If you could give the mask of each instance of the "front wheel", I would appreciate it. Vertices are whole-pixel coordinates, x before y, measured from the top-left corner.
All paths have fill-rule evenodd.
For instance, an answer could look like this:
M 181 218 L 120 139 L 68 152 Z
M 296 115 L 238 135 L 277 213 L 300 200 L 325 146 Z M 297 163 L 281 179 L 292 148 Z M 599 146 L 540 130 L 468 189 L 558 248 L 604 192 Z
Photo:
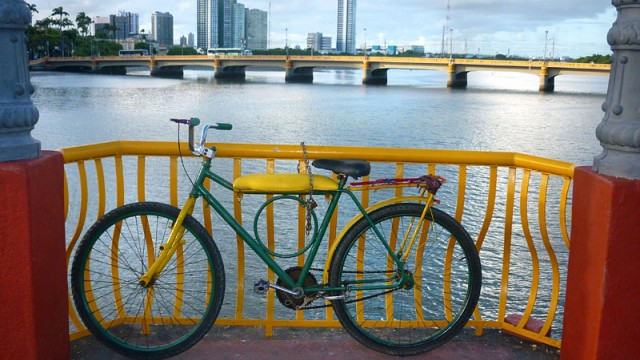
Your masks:
M 429 209 L 423 222 L 418 224 L 425 205 L 410 203 L 387 205 L 369 214 L 377 232 L 365 218 L 360 219 L 347 231 L 339 244 L 331 261 L 329 277 L 329 286 L 345 288 L 345 300 L 333 300 L 333 308 L 341 324 L 354 338 L 371 349 L 393 355 L 414 355 L 428 351 L 443 344 L 458 333 L 470 318 L 479 298 L 481 283 L 481 269 L 479 257 L 471 238 L 461 225 L 449 215 L 435 208 Z M 417 234 L 413 247 L 403 252 L 409 252 L 406 262 L 397 263 L 393 258 L 402 256 L 400 246 L 407 235 Z M 391 256 L 378 235 L 383 237 L 395 256 Z
M 77 249 L 72 266 L 71 283 L 75 307 L 84 323 L 94 336 L 116 351 L 129 357 L 145 359 L 157 359 L 175 355 L 188 349 L 203 337 L 213 324 L 221 307 L 225 286 L 224 272 L 221 257 L 215 244 L 206 229 L 191 216 L 187 216 L 183 222 L 184 231 L 183 242 L 151 286 L 143 287 L 138 281 L 159 255 L 161 247 L 167 240 L 180 211 L 176 208 L 165 204 L 146 202 L 126 205 L 109 212 L 93 225 L 84 236 Z

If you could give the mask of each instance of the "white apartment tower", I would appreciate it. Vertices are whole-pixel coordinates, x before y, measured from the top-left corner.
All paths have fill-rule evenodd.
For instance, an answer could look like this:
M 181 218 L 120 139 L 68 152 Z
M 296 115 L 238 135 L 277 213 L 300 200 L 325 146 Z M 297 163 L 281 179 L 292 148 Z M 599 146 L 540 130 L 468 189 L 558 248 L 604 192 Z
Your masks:
M 337 21 L 336 51 L 338 52 L 355 53 L 356 45 L 355 39 L 356 33 L 356 0 L 338 0 Z

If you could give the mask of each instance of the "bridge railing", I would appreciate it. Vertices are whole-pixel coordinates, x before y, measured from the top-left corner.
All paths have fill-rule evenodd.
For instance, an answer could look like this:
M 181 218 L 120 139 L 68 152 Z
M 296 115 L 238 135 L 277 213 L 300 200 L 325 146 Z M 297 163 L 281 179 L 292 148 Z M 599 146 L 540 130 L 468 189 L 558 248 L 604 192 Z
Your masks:
M 438 194 L 441 209 L 453 215 L 467 228 L 480 252 L 483 269 L 483 288 L 478 308 L 469 324 L 481 336 L 483 328 L 499 328 L 548 345 L 560 347 L 565 282 L 569 243 L 568 217 L 573 165 L 557 161 L 515 153 L 349 147 L 330 147 L 307 145 L 308 158 L 360 158 L 372 162 L 371 178 L 408 177 L 428 173 L 437 173 L 449 179 Z M 190 182 L 184 171 L 195 175 L 201 160 L 191 157 L 185 144 L 158 142 L 118 141 L 61 149 L 65 162 L 65 213 L 67 237 L 67 258 L 71 259 L 79 240 L 95 220 L 112 208 L 134 201 L 161 201 L 178 207 L 190 189 Z M 214 236 L 224 256 L 227 279 L 226 300 L 216 325 L 265 327 L 266 335 L 271 335 L 274 327 L 339 327 L 331 309 L 295 311 L 279 306 L 272 292 L 265 297 L 253 294 L 252 284 L 260 278 L 271 276 L 265 268 L 255 267 L 251 256 L 231 230 L 221 226 L 221 222 L 200 204 L 195 215 Z M 300 145 L 217 144 L 217 157 L 214 161 L 215 171 L 229 179 L 252 172 L 293 172 L 304 163 Z M 239 221 L 250 225 L 256 210 L 246 198 L 241 201 L 229 192 L 220 196 L 233 210 Z M 382 199 L 407 193 L 412 189 L 394 189 L 389 193 L 363 191 L 360 197 L 365 206 Z M 89 333 L 80 321 L 70 300 L 70 321 L 71 341 Z M 329 240 L 333 238 L 351 216 L 346 208 L 341 208 L 330 226 Z M 275 239 L 279 241 L 298 241 L 294 239 Z M 263 200 L 264 195 L 251 195 Z

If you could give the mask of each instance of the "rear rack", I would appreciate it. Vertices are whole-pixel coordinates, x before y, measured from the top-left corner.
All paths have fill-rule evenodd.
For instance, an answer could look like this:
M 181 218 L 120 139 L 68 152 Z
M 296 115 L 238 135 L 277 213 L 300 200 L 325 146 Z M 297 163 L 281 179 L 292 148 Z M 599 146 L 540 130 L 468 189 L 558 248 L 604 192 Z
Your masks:
M 349 189 L 353 191 L 362 191 L 371 189 L 375 190 L 388 188 L 409 187 L 420 187 L 425 188 L 430 193 L 434 195 L 446 180 L 444 177 L 436 175 L 424 175 L 416 178 L 389 178 L 366 181 L 354 182 L 350 183 Z

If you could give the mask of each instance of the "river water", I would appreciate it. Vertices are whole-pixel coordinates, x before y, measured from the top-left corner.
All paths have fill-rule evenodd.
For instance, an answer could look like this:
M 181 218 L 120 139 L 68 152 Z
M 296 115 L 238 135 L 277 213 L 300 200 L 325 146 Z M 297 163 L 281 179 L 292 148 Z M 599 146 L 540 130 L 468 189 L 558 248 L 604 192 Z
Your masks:
M 313 84 L 285 84 L 282 71 L 248 72 L 245 82 L 223 82 L 215 80 L 211 70 L 187 70 L 183 80 L 151 78 L 148 71 L 135 70 L 124 76 L 42 72 L 31 72 L 31 80 L 36 90 L 32 100 L 41 113 L 32 135 L 42 142 L 44 150 L 115 140 L 139 140 L 176 141 L 176 126 L 167 119 L 175 117 L 198 117 L 207 122 L 228 122 L 234 125 L 233 131 L 211 132 L 209 140 L 222 142 L 299 144 L 371 146 L 496 151 L 512 151 L 570 162 L 579 165 L 590 165 L 594 156 L 600 153 L 601 149 L 594 131 L 603 117 L 601 106 L 605 98 L 608 77 L 594 76 L 561 76 L 556 79 L 556 92 L 538 93 L 538 76 L 497 72 L 469 73 L 467 89 L 446 89 L 447 74 L 435 71 L 389 70 L 387 86 L 362 86 L 360 71 L 315 70 Z M 484 271 L 483 301 L 498 302 L 500 277 Z M 498 233 L 493 249 L 488 239 L 481 254 L 483 263 L 489 265 L 494 259 L 499 270 L 501 262 L 501 239 Z M 514 277 L 509 287 L 518 286 L 519 276 L 525 288 L 531 276 L 527 266 L 521 266 L 522 273 Z M 234 295 L 228 289 L 222 315 L 233 316 Z M 563 312 L 560 308 L 553 325 L 554 339 L 559 337 Z M 234 261 L 225 261 L 229 281 L 233 282 Z M 480 222 L 485 208 L 469 199 L 469 214 L 478 205 Z M 256 313 L 244 313 L 250 317 L 262 317 L 259 305 Z M 522 264 L 527 263 L 528 250 L 524 247 Z M 566 266 L 567 248 L 559 257 Z M 466 226 L 475 224 L 465 215 Z
M 205 121 L 228 122 L 234 124 L 234 132 L 215 132 L 215 141 L 253 143 L 280 143 L 326 145 L 350 145 L 497 151 L 513 151 L 571 162 L 580 165 L 588 165 L 601 149 L 594 132 L 603 115 L 601 108 L 607 88 L 607 76 L 561 76 L 556 79 L 556 92 L 548 94 L 538 93 L 538 77 L 527 74 L 491 72 L 469 73 L 468 89 L 446 89 L 446 74 L 435 71 L 390 70 L 388 86 L 362 86 L 360 71 L 315 71 L 314 84 L 285 84 L 283 72 L 248 72 L 244 83 L 226 83 L 213 80 L 213 71 L 187 70 L 183 80 L 151 78 L 145 70 L 126 76 L 116 76 L 42 72 L 31 72 L 31 80 L 36 90 L 32 100 L 41 113 L 32 135 L 41 141 L 43 150 L 119 139 L 176 140 L 175 126 L 167 120 L 172 117 L 198 117 Z

